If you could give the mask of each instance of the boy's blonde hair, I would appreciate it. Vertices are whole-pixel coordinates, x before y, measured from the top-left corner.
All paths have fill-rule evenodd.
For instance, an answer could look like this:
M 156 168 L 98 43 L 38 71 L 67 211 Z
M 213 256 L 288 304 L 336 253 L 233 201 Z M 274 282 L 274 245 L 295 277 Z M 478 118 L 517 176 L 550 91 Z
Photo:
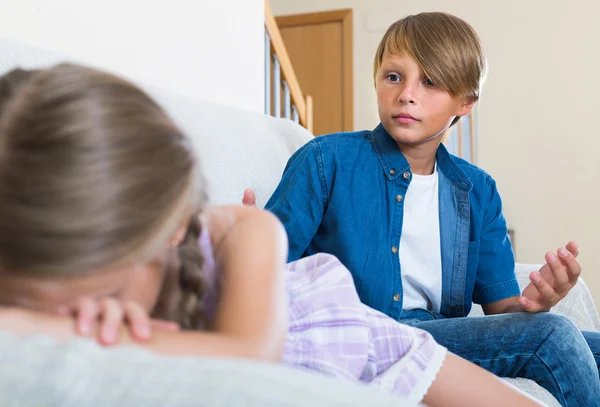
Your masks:
M 385 53 L 396 56 L 407 56 L 417 63 L 422 70 L 435 85 L 447 91 L 453 96 L 466 97 L 478 100 L 487 72 L 487 62 L 480 39 L 474 29 L 462 19 L 446 13 L 436 12 L 428 12 L 409 16 L 397 21 L 389 27 L 378 47 L 374 62 L 374 78 L 376 78 Z

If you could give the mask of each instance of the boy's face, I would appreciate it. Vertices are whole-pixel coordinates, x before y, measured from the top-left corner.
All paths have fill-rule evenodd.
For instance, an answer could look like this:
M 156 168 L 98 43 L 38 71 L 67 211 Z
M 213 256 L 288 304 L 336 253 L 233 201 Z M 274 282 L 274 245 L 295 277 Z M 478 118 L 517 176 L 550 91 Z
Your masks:
M 385 129 L 399 146 L 413 146 L 429 144 L 436 149 L 445 130 L 449 127 L 456 116 L 463 116 L 469 113 L 475 101 L 469 101 L 464 98 L 451 96 L 446 90 L 436 87 L 413 60 L 405 56 L 393 56 L 386 53 L 376 77 L 376 87 L 379 117 Z

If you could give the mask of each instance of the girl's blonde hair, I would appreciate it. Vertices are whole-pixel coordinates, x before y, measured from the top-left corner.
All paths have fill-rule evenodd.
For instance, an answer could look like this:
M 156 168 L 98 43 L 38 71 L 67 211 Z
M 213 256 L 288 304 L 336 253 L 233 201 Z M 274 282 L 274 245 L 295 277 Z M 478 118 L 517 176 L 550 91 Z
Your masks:
M 162 316 L 175 320 L 187 327 L 198 325 L 201 319 L 198 303 L 202 292 L 202 260 L 197 241 L 200 231 L 197 215 L 204 206 L 203 181 L 198 175 L 196 158 L 189 141 L 159 106 L 139 88 L 120 78 L 97 70 L 69 64 L 62 64 L 51 68 L 34 71 L 15 70 L 0 78 L 0 272 L 43 277 L 69 276 L 149 260 L 167 246 L 174 233 L 184 220 L 191 219 L 186 238 L 180 248 L 181 279 L 184 300 L 175 315 Z
M 478 100 L 487 72 L 487 62 L 480 39 L 474 29 L 467 23 L 461 19 L 446 13 L 436 12 L 428 12 L 406 17 L 396 22 L 389 27 L 379 45 L 375 56 L 373 74 L 375 79 L 381 66 L 385 53 L 396 56 L 406 56 L 413 60 L 436 86 L 446 90 L 453 96 L 468 97 L 474 101 Z

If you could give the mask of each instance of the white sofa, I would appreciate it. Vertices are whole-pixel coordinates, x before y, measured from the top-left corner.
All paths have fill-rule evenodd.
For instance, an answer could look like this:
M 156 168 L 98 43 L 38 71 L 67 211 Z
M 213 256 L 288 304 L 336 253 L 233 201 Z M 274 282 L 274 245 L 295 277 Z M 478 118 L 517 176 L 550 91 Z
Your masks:
M 63 345 L 41 337 L 23 341 L 9 334 L 0 332 L 0 406 L 40 405 L 40 400 L 51 400 L 43 404 L 49 406 L 135 405 L 156 406 L 167 404 L 176 406 L 299 405 L 412 405 L 372 389 L 307 373 L 276 366 L 234 361 L 162 358 L 140 350 L 124 349 L 106 350 L 86 341 L 76 340 Z M 313 136 L 306 130 L 290 121 L 191 99 L 146 86 L 149 91 L 166 109 L 192 139 L 202 160 L 202 169 L 209 182 L 210 199 L 216 204 L 239 204 L 246 186 L 256 190 L 258 206 L 264 205 L 279 181 L 283 169 L 290 155 Z M 0 38 L 0 74 L 16 66 L 38 67 L 69 59 L 62 55 Z M 581 329 L 600 330 L 600 320 L 587 287 L 581 282 L 553 312 L 569 316 Z M 521 379 L 506 379 L 550 406 L 560 405 L 547 392 L 532 381 Z M 521 284 L 526 285 L 528 274 L 540 266 L 518 264 L 517 273 Z M 481 308 L 475 307 L 471 315 L 481 315 Z

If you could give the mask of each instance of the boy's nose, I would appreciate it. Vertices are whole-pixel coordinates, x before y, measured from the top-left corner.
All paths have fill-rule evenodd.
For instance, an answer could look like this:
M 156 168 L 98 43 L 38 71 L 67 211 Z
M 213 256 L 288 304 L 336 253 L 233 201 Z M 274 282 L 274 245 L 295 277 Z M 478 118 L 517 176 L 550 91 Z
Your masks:
M 402 88 L 398 97 L 398 99 L 399 103 L 404 104 L 414 104 L 416 103 L 416 99 L 413 90 L 415 89 L 409 84 L 405 84 Z

